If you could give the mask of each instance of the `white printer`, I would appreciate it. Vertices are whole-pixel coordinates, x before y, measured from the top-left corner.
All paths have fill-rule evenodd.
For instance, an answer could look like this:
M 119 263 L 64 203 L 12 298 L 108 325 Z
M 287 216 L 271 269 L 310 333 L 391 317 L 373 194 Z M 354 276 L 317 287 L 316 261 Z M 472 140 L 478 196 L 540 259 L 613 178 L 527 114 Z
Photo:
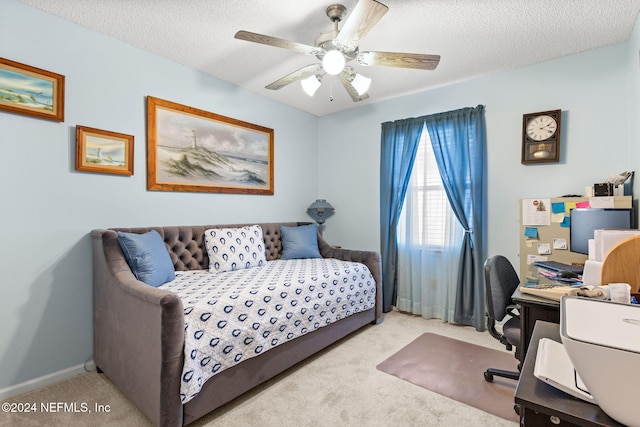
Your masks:
M 610 417 L 623 424 L 633 427 L 640 427 L 640 413 L 638 413 L 638 401 L 640 397 L 640 305 L 627 304 L 569 296 L 563 296 L 561 302 L 560 336 L 565 349 L 577 373 L 595 401 Z

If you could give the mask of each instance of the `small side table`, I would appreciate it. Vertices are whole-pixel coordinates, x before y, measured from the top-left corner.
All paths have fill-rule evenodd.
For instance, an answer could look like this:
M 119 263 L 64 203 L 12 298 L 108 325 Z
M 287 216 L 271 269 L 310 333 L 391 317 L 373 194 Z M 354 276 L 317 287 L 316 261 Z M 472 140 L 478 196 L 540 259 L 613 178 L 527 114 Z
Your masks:
M 561 343 L 558 324 L 538 320 L 535 325 L 515 394 L 515 403 L 520 405 L 521 426 L 533 427 L 542 426 L 596 426 L 625 427 L 611 418 L 599 408 L 599 406 L 583 401 L 559 390 L 537 379 L 534 375 L 535 361 L 538 348 L 538 343 L 541 338 L 549 338 Z

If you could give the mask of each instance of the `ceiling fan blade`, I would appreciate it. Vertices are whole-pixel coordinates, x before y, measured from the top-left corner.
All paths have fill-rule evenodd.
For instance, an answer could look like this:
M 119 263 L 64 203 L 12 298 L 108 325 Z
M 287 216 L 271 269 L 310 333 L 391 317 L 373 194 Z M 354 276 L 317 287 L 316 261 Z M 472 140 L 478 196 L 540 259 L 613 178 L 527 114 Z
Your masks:
M 357 91 L 351 82 L 349 77 L 349 73 L 345 72 L 341 72 L 339 76 L 341 82 L 351 97 L 354 102 L 357 102 L 365 100 L 369 98 L 368 92 L 363 94 L 364 95 L 359 95 Z
M 322 49 L 313 46 L 278 38 L 260 34 L 241 30 L 236 33 L 234 37 L 237 39 L 273 46 L 311 55 L 316 55 L 322 53 Z
M 385 14 L 388 10 L 388 7 L 374 0 L 360 0 L 357 4 L 346 20 L 335 41 L 337 46 L 347 51 L 352 51 L 356 49 L 361 41 L 366 35 Z
M 391 52 L 361 52 L 356 59 L 359 64 L 367 66 L 382 66 L 417 69 L 428 70 L 433 70 L 438 66 L 440 59 L 440 55 L 418 54 Z
M 295 81 L 303 79 L 310 76 L 314 74 L 322 68 L 322 64 L 311 64 L 297 70 L 266 86 L 266 89 L 277 90 Z

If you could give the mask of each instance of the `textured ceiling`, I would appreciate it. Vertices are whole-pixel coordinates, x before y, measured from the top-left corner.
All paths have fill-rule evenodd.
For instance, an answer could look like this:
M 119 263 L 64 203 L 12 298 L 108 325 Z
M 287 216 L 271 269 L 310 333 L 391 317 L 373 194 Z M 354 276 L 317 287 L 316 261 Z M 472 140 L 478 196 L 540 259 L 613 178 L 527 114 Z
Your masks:
M 24 3 L 247 89 L 254 92 L 319 116 L 441 86 L 500 71 L 515 68 L 628 40 L 640 8 L 639 0 L 381 0 L 390 9 L 360 44 L 360 50 L 439 54 L 442 58 L 437 70 L 429 71 L 382 67 L 355 66 L 358 72 L 373 79 L 368 100 L 354 103 L 337 80 L 326 79 L 313 98 L 308 97 L 297 82 L 276 91 L 268 90 L 263 87 L 305 65 L 319 61 L 314 57 L 291 51 L 234 39 L 234 34 L 241 29 L 311 45 L 319 34 L 331 30 L 333 25 L 324 13 L 333 0 L 27 0 L 20 0 Z M 358 0 L 343 0 L 348 16 Z

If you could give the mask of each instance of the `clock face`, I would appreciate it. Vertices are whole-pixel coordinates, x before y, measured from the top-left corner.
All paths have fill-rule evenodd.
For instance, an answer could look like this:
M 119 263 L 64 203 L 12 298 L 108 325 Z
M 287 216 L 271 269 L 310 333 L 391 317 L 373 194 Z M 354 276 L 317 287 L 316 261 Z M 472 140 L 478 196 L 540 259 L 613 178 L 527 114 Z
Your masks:
M 529 138 L 535 141 L 543 141 L 552 137 L 556 132 L 558 125 L 556 120 L 552 117 L 548 115 L 540 115 L 531 119 L 527 124 L 526 129 L 526 133 Z

